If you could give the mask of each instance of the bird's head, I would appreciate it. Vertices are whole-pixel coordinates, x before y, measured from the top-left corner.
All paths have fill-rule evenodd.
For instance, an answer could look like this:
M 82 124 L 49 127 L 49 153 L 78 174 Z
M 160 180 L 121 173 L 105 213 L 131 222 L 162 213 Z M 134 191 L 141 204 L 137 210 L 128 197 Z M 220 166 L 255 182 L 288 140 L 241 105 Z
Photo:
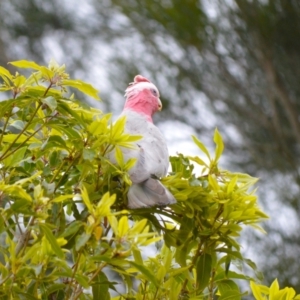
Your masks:
M 152 115 L 156 112 L 162 110 L 162 105 L 161 101 L 159 97 L 160 96 L 157 87 L 146 78 L 140 75 L 134 76 L 134 82 L 130 83 L 128 87 L 125 92 L 126 101 L 124 109 L 132 110 L 142 114 L 146 115 L 146 117 L 152 121 Z

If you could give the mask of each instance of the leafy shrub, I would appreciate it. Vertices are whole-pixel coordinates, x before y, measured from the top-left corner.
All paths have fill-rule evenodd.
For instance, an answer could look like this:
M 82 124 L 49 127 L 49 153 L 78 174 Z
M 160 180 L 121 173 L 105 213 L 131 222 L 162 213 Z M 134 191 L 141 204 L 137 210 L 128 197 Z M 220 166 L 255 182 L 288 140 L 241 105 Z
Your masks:
M 135 161 L 124 161 L 121 151 L 116 151 L 118 166 L 113 166 L 106 157 L 109 151 L 120 146 L 128 147 L 141 137 L 124 134 L 124 118 L 111 125 L 111 115 L 89 107 L 67 94 L 68 86 L 97 99 L 97 91 L 90 85 L 79 80 L 71 80 L 63 67 L 52 60 L 47 68 L 28 61 L 17 61 L 10 64 L 20 68 L 33 69 L 32 75 L 26 77 L 17 73 L 13 75 L 6 69 L 0 66 L 0 75 L 3 80 L 0 90 L 11 93 L 13 98 L 0 102 L 0 196 L 1 204 L 0 227 L 1 238 L 0 257 L 0 296 L 4 299 L 211 299 L 216 295 L 221 299 L 240 299 L 244 293 L 239 290 L 236 280 L 255 280 L 231 265 L 248 264 L 258 274 L 255 264 L 242 256 L 238 239 L 243 226 L 251 226 L 262 231 L 258 223 L 268 217 L 258 208 L 254 185 L 258 180 L 246 174 L 234 173 L 219 168 L 218 162 L 225 146 L 217 129 L 214 134 L 215 152 L 213 157 L 196 137 L 192 137 L 205 159 L 185 156 L 181 154 L 170 158 L 172 170 L 162 181 L 176 197 L 178 203 L 170 207 L 130 210 L 126 208 L 126 194 L 130 181 L 127 172 Z M 155 256 L 146 255 L 145 246 L 156 248 Z M 202 174 L 196 174 L 193 164 L 198 164 L 202 169 Z
M 256 300 L 263 300 L 267 299 L 272 300 L 278 300 L 283 299 L 285 300 L 300 299 L 300 295 L 296 295 L 296 293 L 294 289 L 293 288 L 289 288 L 287 287 L 283 289 L 280 289 L 279 286 L 277 279 L 275 279 L 271 285 L 270 288 L 266 286 L 257 284 L 254 281 L 250 282 L 251 289 Z

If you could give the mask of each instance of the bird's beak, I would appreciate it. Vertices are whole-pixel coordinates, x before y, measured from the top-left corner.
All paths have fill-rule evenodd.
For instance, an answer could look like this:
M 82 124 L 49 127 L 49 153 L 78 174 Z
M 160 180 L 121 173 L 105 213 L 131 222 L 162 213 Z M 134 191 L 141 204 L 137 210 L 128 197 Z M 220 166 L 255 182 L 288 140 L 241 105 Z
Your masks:
M 161 111 L 162 109 L 162 104 L 160 99 L 158 97 L 158 110 Z

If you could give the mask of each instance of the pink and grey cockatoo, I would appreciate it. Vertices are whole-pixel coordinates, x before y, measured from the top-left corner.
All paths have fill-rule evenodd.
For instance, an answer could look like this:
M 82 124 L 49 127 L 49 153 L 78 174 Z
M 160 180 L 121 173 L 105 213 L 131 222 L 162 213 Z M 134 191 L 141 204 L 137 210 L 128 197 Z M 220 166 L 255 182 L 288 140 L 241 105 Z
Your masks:
M 135 209 L 156 206 L 164 206 L 176 203 L 175 199 L 168 189 L 162 185 L 158 178 L 166 176 L 169 164 L 169 159 L 168 150 L 165 139 L 159 129 L 153 124 L 152 117 L 154 113 L 162 109 L 162 104 L 159 97 L 159 92 L 156 86 L 143 76 L 139 75 L 134 77 L 134 82 L 129 85 L 125 92 L 126 102 L 122 113 L 120 117 L 126 116 L 125 132 L 134 135 L 142 135 L 141 139 L 135 142 L 134 149 L 130 148 L 121 148 L 125 161 L 131 158 L 136 158 L 136 163 L 129 171 L 130 178 L 132 182 L 128 192 L 128 208 Z

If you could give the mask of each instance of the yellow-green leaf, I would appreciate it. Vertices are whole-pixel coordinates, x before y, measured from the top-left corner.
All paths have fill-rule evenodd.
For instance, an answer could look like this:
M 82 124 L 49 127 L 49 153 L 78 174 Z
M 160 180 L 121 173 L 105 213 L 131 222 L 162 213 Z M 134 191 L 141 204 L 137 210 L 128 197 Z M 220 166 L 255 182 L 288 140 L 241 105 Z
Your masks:
M 6 158 L 3 161 L 4 166 L 8 167 L 12 167 L 17 165 L 23 160 L 25 153 L 27 149 L 27 147 L 22 147 L 16 151 L 12 154 L 11 154 Z
M 209 174 L 208 177 L 209 184 L 210 184 L 213 190 L 218 191 L 220 189 L 217 181 L 215 175 L 213 175 Z
M 37 70 L 40 70 L 41 66 L 40 66 L 34 62 L 32 61 L 22 60 L 17 61 L 9 62 L 9 64 L 11 64 L 17 67 L 22 68 L 29 68 Z
M 269 293 L 270 291 L 270 299 L 275 299 L 276 294 L 279 292 L 279 284 L 277 279 L 275 279 L 271 285 L 270 288 Z
M 90 213 L 94 212 L 93 211 L 92 203 L 90 201 L 88 193 L 85 187 L 83 185 L 81 189 L 81 194 L 83 201 L 87 208 Z
M 15 87 L 19 87 L 23 86 L 26 81 L 26 77 L 22 75 L 18 75 L 13 81 L 13 82 L 15 86 Z
M 64 258 L 64 253 L 60 247 L 57 241 L 52 232 L 46 224 L 39 224 L 39 226 L 41 230 L 44 234 L 46 238 L 50 244 L 52 249 L 59 258 Z
M 69 86 L 77 89 L 85 94 L 94 98 L 95 99 L 99 100 L 98 90 L 94 88 L 91 84 L 86 83 L 80 80 L 62 80 L 62 84 L 65 86 Z
M 129 170 L 136 164 L 137 159 L 136 158 L 132 158 L 128 160 L 124 166 L 124 170 L 128 171 Z
M 119 237 L 122 237 L 126 235 L 127 234 L 129 229 L 128 220 L 127 216 L 122 216 L 120 220 L 119 219 L 118 228 L 118 233 Z
M 192 156 L 188 156 L 188 160 L 189 158 L 190 160 L 195 162 L 200 165 L 202 165 L 208 167 L 208 166 L 202 159 L 197 156 L 191 157 Z
M 59 64 L 52 58 L 49 63 L 48 66 L 49 69 L 53 70 L 57 71 L 56 70 L 60 68 Z M 64 71 L 65 67 L 63 64 L 63 67 L 62 65 Z
M 8 70 L 1 66 L 0 67 L 0 75 L 6 83 L 8 81 L 4 80 L 7 79 L 4 77 L 6 77 L 11 80 L 12 80 L 12 76 Z
M 135 262 L 131 261 L 129 263 L 138 271 L 142 273 L 145 277 L 145 278 L 151 282 L 156 286 L 158 286 L 158 283 L 155 274 L 152 273 L 150 269 L 147 268 L 143 265 L 141 265 Z
M 43 66 L 39 68 L 41 69 L 40 70 L 43 76 L 44 77 L 49 80 L 50 80 L 54 77 L 55 73 L 55 72 Z
M 214 141 L 216 145 L 215 154 L 215 162 L 217 162 L 223 152 L 224 148 L 224 145 L 222 137 L 219 132 L 217 128 L 216 127 L 214 134 Z
M 201 151 L 202 149 L 202 152 L 206 154 L 206 155 L 209 159 L 209 161 L 210 159 L 211 161 L 209 152 L 203 143 L 198 139 L 194 136 L 192 134 L 192 138 L 194 142 L 200 149 Z
M 116 138 L 121 136 L 124 131 L 124 129 L 126 121 L 126 116 L 124 116 L 120 118 L 112 125 L 111 134 L 112 138 Z
M 136 234 L 136 235 L 141 233 L 144 229 L 147 224 L 147 219 L 143 219 L 141 220 L 136 222 L 133 227 L 130 231 L 131 231 L 131 234 Z
M 123 167 L 124 163 L 124 160 L 123 153 L 119 147 L 116 147 L 115 150 L 115 155 L 117 162 L 120 167 Z
M 18 185 L 14 185 L 10 186 L 2 185 L 0 183 L 0 190 L 4 191 L 7 194 L 13 197 L 20 198 L 24 199 L 31 202 L 32 200 L 31 196 L 20 186 Z
M 132 252 L 135 262 L 140 265 L 143 265 L 143 259 L 140 251 L 139 248 L 133 247 Z
M 237 183 L 238 178 L 236 177 L 238 176 L 234 176 L 230 181 L 227 187 L 227 192 L 229 195 L 232 191 L 233 192 L 234 189 Z
M 261 292 L 259 287 L 255 282 L 251 281 L 250 281 L 250 285 L 253 295 L 254 296 L 256 300 L 264 300 L 263 295 L 262 297 Z
M 55 110 L 57 106 L 57 102 L 55 98 L 53 96 L 49 96 L 49 97 L 44 98 L 43 97 L 41 101 L 49 107 L 51 111 L 54 111 Z
M 17 142 L 15 143 L 22 143 L 27 140 L 28 137 L 26 135 L 22 134 L 21 135 L 17 134 L 6 134 L 8 135 L 4 135 L 2 140 L 4 141 L 2 142 L 6 142 L 10 143 L 14 142 L 17 137 Z
M 51 201 L 58 203 L 58 202 L 62 202 L 68 199 L 71 199 L 75 196 L 72 194 L 68 194 L 70 195 L 61 195 L 56 197 Z
M 108 192 L 104 194 L 102 198 L 99 202 L 97 206 L 97 211 L 96 209 L 97 216 L 106 216 L 110 215 L 110 208 L 114 203 L 116 199 L 116 195 L 114 194 L 110 196 L 109 192 Z

